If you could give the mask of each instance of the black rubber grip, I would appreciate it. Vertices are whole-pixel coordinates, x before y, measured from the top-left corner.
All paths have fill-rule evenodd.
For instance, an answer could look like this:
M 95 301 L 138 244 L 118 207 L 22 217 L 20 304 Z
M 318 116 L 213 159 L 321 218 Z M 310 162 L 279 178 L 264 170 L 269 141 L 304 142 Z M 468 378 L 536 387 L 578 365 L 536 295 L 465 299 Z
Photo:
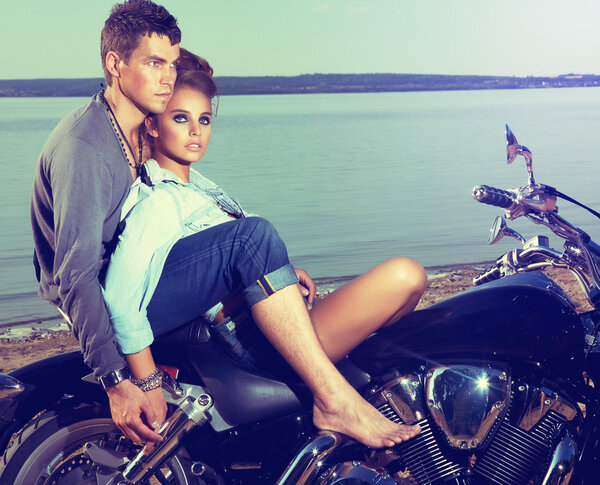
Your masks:
M 474 187 L 473 192 L 473 198 L 479 202 L 499 207 L 506 209 L 510 209 L 516 206 L 517 202 L 516 202 L 514 194 L 504 190 L 484 185 Z
M 473 278 L 473 282 L 474 286 L 478 286 L 486 283 L 500 278 L 500 268 L 496 266 L 481 273 Z

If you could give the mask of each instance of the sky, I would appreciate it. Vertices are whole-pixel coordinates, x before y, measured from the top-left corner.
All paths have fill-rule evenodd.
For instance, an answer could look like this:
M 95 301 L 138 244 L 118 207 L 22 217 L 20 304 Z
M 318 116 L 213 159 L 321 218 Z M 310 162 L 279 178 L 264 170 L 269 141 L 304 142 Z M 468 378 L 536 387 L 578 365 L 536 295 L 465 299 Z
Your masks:
M 182 46 L 208 59 L 218 76 L 292 75 L 318 73 L 407 73 L 516 76 L 552 76 L 571 73 L 600 74 L 600 0 L 210 0 L 162 0 L 162 4 L 178 19 L 183 34 Z M 12 0 L 3 3 L 0 19 L 0 79 L 101 77 L 99 46 L 100 30 L 115 0 Z

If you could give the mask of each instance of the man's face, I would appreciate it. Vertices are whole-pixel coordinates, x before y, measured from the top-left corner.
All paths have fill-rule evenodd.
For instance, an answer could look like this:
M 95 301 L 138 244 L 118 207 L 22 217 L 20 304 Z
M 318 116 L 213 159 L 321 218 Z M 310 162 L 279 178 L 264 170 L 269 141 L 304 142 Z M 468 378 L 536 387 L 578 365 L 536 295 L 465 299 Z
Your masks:
M 154 34 L 143 36 L 138 47 L 133 52 L 127 64 L 124 60 L 119 59 L 119 78 L 116 80 L 125 96 L 130 99 L 137 108 L 145 114 L 149 112 L 156 113 L 163 112 L 172 95 L 176 74 L 175 62 L 179 56 L 179 44 L 171 45 L 169 37 Z

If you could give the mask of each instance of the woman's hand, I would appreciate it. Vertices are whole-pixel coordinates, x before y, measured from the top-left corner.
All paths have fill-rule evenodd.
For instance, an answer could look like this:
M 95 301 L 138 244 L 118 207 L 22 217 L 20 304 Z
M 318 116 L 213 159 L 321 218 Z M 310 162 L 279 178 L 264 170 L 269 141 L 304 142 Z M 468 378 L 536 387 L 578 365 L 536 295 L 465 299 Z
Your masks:
M 316 285 L 312 279 L 305 270 L 296 268 L 295 271 L 299 279 L 300 290 L 302 294 L 305 298 L 307 302 L 308 309 L 311 310 L 312 306 L 316 292 Z
M 156 419 L 154 424 L 158 423 L 158 426 L 154 427 L 154 431 L 158 433 L 159 428 L 165 420 L 167 412 L 167 404 L 164 397 L 162 389 L 163 388 L 159 388 L 145 392 L 145 394 L 149 400 L 152 406 Z
M 125 380 L 108 389 L 107 392 L 109 399 L 112 418 L 119 429 L 130 439 L 136 443 L 162 441 L 161 437 L 156 431 L 160 426 L 164 420 L 164 414 L 159 414 L 161 405 L 158 405 L 159 411 L 155 412 L 155 403 L 151 402 L 149 394 L 142 391 L 129 380 Z M 153 400 L 156 400 L 156 396 L 152 396 Z M 159 416 L 163 417 L 159 420 Z
M 160 387 L 149 391 L 144 392 L 129 380 L 125 380 L 107 390 L 109 398 L 113 421 L 126 436 L 136 443 L 147 442 L 156 442 L 161 440 L 158 430 L 165 420 L 167 409 L 167 405 Z M 129 354 L 125 356 L 132 376 L 137 379 L 142 379 L 153 373 L 157 369 L 149 346 L 135 354 Z

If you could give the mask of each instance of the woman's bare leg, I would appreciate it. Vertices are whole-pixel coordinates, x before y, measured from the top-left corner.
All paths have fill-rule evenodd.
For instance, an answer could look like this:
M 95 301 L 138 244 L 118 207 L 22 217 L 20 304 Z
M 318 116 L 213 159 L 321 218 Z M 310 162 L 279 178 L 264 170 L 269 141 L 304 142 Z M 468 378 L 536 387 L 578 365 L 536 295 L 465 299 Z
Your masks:
M 378 448 L 393 445 L 416 435 L 420 429 L 416 427 L 396 424 L 386 418 L 366 401 L 352 388 L 335 367 L 324 351 L 316 334 L 297 284 L 284 288 L 252 306 L 251 310 L 257 325 L 274 346 L 295 370 L 311 390 L 314 396 L 313 421 L 318 428 L 341 432 L 354 438 L 367 446 Z
M 426 274 L 422 266 L 410 259 L 399 257 L 385 261 L 341 287 L 326 297 L 313 308 L 310 313 L 315 331 L 328 357 L 334 362 L 338 361 L 380 327 L 393 323 L 414 309 L 426 287 Z

